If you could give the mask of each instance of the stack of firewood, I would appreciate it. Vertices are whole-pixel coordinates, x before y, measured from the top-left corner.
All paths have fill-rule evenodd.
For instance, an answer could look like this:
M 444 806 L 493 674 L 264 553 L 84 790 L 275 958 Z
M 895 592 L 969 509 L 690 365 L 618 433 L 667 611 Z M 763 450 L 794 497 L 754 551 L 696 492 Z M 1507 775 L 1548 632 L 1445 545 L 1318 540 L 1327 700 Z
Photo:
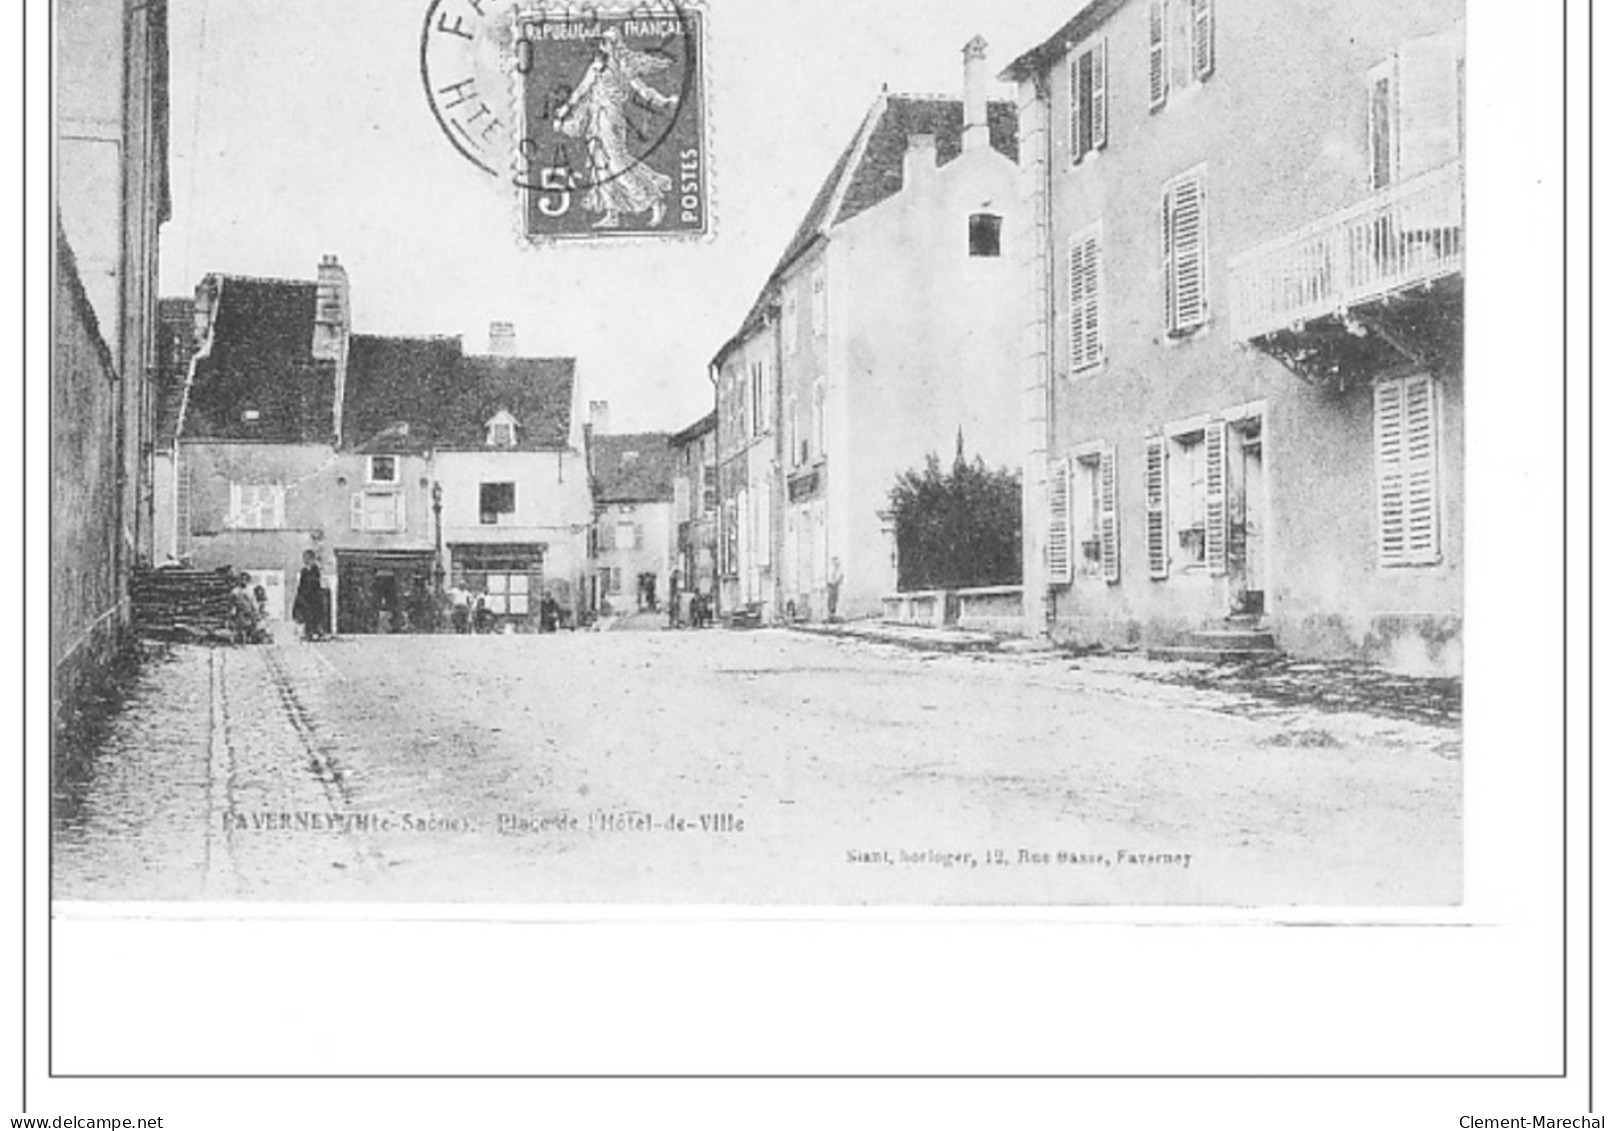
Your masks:
M 188 569 L 139 570 L 130 581 L 134 628 L 141 636 L 164 639 L 196 640 L 217 639 L 228 641 L 232 633 L 233 590 L 237 573 L 228 567 L 212 571 Z

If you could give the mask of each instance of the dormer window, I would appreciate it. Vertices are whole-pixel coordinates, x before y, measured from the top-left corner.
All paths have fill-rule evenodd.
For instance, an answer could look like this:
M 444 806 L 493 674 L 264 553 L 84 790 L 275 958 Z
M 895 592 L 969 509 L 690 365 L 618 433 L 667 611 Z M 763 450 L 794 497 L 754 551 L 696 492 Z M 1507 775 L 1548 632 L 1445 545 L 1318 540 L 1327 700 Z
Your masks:
M 487 423 L 487 443 L 489 447 L 504 448 L 512 448 L 516 446 L 517 438 L 518 422 L 507 412 L 502 411 Z
M 261 418 L 261 411 L 250 408 L 243 411 L 241 415 L 244 423 L 249 424 L 256 424 L 260 422 Z
M 639 456 L 639 452 L 630 450 L 622 452 L 621 457 L 621 466 L 625 467 L 632 466 L 637 463 Z
M 399 462 L 397 456 L 387 455 L 369 456 L 367 481 L 371 484 L 380 485 L 395 485 L 399 483 Z

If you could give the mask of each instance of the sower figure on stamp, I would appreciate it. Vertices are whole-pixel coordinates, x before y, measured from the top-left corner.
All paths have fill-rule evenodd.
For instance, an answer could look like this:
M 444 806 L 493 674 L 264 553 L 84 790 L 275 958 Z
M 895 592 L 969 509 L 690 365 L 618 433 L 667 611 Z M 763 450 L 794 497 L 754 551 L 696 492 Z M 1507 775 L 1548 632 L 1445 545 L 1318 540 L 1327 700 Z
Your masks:
M 594 226 L 603 229 L 619 228 L 622 214 L 650 213 L 649 226 L 659 227 L 666 215 L 665 195 L 672 189 L 672 179 L 635 157 L 629 149 L 627 107 L 631 100 L 662 112 L 677 108 L 677 100 L 648 86 L 640 77 L 667 69 L 672 60 L 633 50 L 624 45 L 617 29 L 607 29 L 601 37 L 599 51 L 572 96 L 554 118 L 554 129 L 566 136 L 586 139 L 590 168 L 590 185 L 584 196 L 584 208 L 603 217 Z

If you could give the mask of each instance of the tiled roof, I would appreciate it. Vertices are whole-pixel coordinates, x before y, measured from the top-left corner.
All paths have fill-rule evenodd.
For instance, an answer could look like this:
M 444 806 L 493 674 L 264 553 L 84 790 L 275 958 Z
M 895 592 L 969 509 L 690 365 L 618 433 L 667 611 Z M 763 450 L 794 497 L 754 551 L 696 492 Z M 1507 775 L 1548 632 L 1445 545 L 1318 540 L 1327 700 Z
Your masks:
M 445 406 L 435 431 L 436 447 L 451 449 L 486 448 L 487 423 L 503 410 L 518 421 L 517 450 L 564 449 L 570 440 L 575 364 L 574 359 L 473 356 L 462 359 L 460 385 Z
M 902 191 L 904 162 L 911 137 L 928 134 L 936 139 L 938 166 L 944 166 L 961 155 L 965 108 L 960 100 L 937 96 L 883 95 L 839 157 L 734 338 L 724 347 L 719 356 L 763 323 L 774 285 L 827 227 L 847 221 Z M 992 148 L 1012 161 L 1018 160 L 1018 111 L 1013 101 L 992 101 L 988 107 L 989 142 Z M 841 201 L 833 216 L 829 215 L 839 196 Z
M 664 432 L 616 435 L 598 435 L 592 438 L 592 471 L 596 500 L 602 502 L 634 502 L 670 500 L 673 496 L 675 462 L 670 436 Z
M 853 172 L 835 222 L 844 223 L 902 190 L 904 161 L 912 137 L 931 134 L 936 140 L 938 166 L 946 166 L 961 154 L 965 112 L 961 101 L 952 99 L 893 95 L 886 98 L 886 108 L 872 132 L 861 161 Z M 989 138 L 991 147 L 1012 161 L 1018 160 L 1018 113 L 1013 102 L 1001 101 L 988 103 Z
M 375 448 L 399 452 L 421 451 L 431 446 L 437 429 L 440 407 L 451 402 L 461 381 L 462 346 L 458 337 L 389 337 L 355 335 L 351 338 L 343 411 L 343 444 L 352 450 L 365 451 Z
M 669 442 L 675 448 L 685 446 L 692 442 L 709 433 L 715 432 L 717 424 L 717 413 L 715 409 L 699 420 L 671 436 Z
M 211 350 L 198 364 L 186 407 L 184 434 L 187 438 L 288 443 L 330 443 L 334 428 L 334 367 L 329 363 L 315 361 L 312 355 L 316 286 L 313 282 L 227 277 L 220 279 Z
M 1088 36 L 1121 7 L 1127 0 L 1087 0 L 1079 6 L 1076 14 L 1052 36 L 1039 45 L 1020 56 L 1002 73 L 1001 78 L 1011 81 L 1019 81 L 1047 69 Z

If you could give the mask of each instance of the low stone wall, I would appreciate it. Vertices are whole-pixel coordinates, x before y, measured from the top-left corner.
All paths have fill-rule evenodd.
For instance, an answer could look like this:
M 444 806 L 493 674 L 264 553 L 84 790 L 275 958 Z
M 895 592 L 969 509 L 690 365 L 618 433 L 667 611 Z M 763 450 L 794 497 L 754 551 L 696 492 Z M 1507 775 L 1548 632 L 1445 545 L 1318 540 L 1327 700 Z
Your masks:
M 884 597 L 882 619 L 889 623 L 939 628 L 957 627 L 968 630 L 1010 634 L 1018 634 L 1022 628 L 1022 589 L 1018 585 L 958 590 L 930 590 L 888 595 Z

